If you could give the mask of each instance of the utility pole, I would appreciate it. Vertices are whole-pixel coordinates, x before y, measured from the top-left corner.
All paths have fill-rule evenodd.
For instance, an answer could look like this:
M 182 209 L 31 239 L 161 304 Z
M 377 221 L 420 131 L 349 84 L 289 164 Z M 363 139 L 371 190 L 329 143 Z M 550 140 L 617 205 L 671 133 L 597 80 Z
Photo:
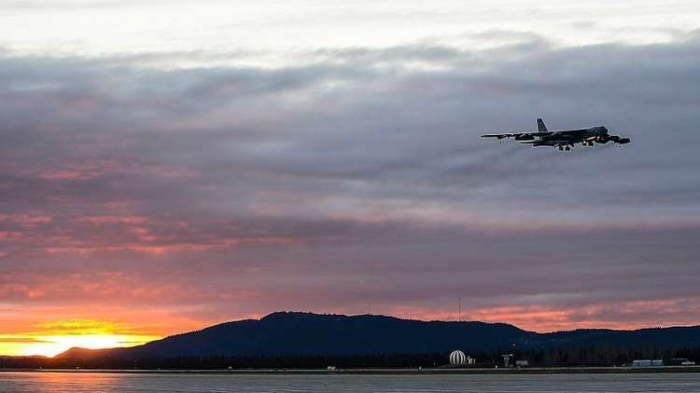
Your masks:
M 461 297 L 459 297 L 458 304 L 458 321 L 461 322 Z

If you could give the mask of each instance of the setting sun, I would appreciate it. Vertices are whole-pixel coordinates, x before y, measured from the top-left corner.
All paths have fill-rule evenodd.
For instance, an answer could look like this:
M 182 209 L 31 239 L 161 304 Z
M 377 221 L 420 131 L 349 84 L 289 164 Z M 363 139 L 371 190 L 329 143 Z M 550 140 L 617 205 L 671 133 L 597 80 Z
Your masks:
M 132 346 L 142 344 L 158 338 L 154 336 L 140 335 L 97 334 L 90 334 L 86 335 L 45 336 L 37 337 L 38 342 L 21 347 L 20 355 L 40 355 L 52 357 L 74 347 L 90 349 L 96 349 L 118 347 Z
M 0 354 L 27 356 L 38 355 L 52 357 L 74 347 L 89 349 L 95 349 L 133 346 L 142 344 L 159 338 L 158 336 L 131 331 L 127 326 L 104 321 L 88 320 L 65 320 L 44 323 L 37 326 L 37 330 L 29 333 L 4 335 L 0 336 Z

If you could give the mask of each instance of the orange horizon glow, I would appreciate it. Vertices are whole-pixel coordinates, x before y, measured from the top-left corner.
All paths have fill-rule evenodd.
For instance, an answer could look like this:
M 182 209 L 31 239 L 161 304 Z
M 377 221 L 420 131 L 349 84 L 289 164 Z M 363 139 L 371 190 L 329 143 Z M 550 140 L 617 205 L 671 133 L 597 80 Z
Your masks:
M 6 334 L 0 334 L 0 355 L 19 356 L 40 356 L 53 357 L 71 348 L 99 349 L 121 347 L 126 347 L 140 345 L 161 338 L 160 335 L 130 331 L 125 331 L 123 326 L 108 321 L 86 320 L 59 320 L 36 325 L 37 330 L 28 333 Z
M 159 338 L 158 336 L 140 335 L 98 334 L 89 334 L 85 335 L 71 335 L 59 336 L 55 335 L 43 336 L 36 336 L 36 339 L 41 342 L 34 343 L 18 348 L 20 352 L 13 355 L 28 356 L 42 356 L 53 357 L 71 348 L 77 347 L 87 349 L 101 349 L 121 347 L 126 347 L 140 345 Z
M 252 318 L 259 319 L 266 314 L 243 314 L 218 320 L 200 319 L 176 319 L 166 313 L 156 314 L 152 310 L 127 314 L 114 313 L 114 320 L 98 319 L 75 319 L 35 321 L 28 330 L 25 324 L 6 325 L 9 331 L 0 333 L 0 355 L 21 356 L 38 355 L 52 357 L 74 347 L 93 349 L 136 346 L 167 336 L 209 327 L 218 323 Z M 629 330 L 642 328 L 697 325 L 698 321 L 690 319 L 668 319 L 654 318 L 653 313 L 661 310 L 677 308 L 679 303 L 687 299 L 659 301 L 643 301 L 597 304 L 576 308 L 563 308 L 540 306 L 504 306 L 477 308 L 462 310 L 461 321 L 478 321 L 490 323 L 508 323 L 525 330 L 542 333 L 589 328 Z M 453 311 L 436 310 L 425 307 L 388 307 L 377 310 L 377 314 L 390 315 L 399 318 L 427 321 L 435 320 L 456 321 L 461 317 Z M 614 308 L 618 314 L 638 315 L 647 314 L 647 318 L 622 322 L 601 318 L 604 313 Z M 331 309 L 320 312 L 354 315 L 341 309 Z M 157 319 L 160 324 L 152 324 Z

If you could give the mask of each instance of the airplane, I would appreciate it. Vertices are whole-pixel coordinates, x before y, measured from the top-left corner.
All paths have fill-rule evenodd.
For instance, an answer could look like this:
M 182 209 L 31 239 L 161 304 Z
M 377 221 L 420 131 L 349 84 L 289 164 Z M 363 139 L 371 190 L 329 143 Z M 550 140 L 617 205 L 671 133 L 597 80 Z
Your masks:
M 604 126 L 595 127 L 584 129 L 549 131 L 541 118 L 537 120 L 538 128 L 538 132 L 507 133 L 501 134 L 488 134 L 480 136 L 483 138 L 496 138 L 499 140 L 506 138 L 513 138 L 521 143 L 530 144 L 534 147 L 546 146 L 557 147 L 560 151 L 564 150 L 569 151 L 575 144 L 580 143 L 584 146 L 593 146 L 595 143 L 604 144 L 611 142 L 622 145 L 630 143 L 631 139 L 628 137 L 622 137 L 615 135 L 610 135 L 607 128 Z

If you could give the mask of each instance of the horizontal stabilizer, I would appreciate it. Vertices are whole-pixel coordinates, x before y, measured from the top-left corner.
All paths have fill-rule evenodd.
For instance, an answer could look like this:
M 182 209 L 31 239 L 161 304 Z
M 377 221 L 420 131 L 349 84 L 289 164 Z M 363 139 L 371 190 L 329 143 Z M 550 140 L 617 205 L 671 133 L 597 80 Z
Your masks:
M 496 138 L 500 139 L 507 138 L 511 136 L 511 134 L 486 134 L 481 136 L 483 138 Z

